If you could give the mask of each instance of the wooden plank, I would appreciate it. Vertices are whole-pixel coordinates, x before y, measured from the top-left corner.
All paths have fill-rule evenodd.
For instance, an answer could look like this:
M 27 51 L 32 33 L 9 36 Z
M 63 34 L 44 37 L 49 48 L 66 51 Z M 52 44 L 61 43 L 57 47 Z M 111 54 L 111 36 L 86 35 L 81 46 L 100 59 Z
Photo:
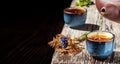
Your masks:
M 56 50 L 53 56 L 51 64 L 120 64 L 120 31 L 119 33 L 120 29 L 120 24 L 109 20 L 101 16 L 97 10 L 95 5 L 91 5 L 91 6 L 87 8 L 87 16 L 86 23 L 85 25 L 80 27 L 76 29 L 71 28 L 67 25 L 65 24 L 61 33 L 65 35 L 66 36 L 70 36 L 72 38 L 78 37 L 85 32 L 95 31 L 96 30 L 109 31 L 115 34 L 115 44 L 114 53 L 110 56 L 109 57 L 109 58 L 104 61 L 99 61 L 92 58 L 89 54 L 86 49 L 85 43 L 85 41 L 79 44 L 79 45 L 83 45 L 83 46 L 85 49 L 81 50 L 83 51 L 78 54 L 74 56 L 70 54 L 63 55 L 58 53 L 57 54 Z M 71 7 L 74 7 L 74 3 L 79 0 L 73 0 L 72 4 L 71 2 Z

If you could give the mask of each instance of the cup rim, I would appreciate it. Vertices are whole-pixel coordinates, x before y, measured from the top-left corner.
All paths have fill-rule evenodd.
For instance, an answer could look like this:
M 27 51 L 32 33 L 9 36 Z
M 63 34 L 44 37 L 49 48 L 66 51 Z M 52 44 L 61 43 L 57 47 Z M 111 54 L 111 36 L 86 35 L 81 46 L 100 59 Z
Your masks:
M 92 32 L 87 33 L 86 36 L 86 40 L 92 41 L 95 42 L 107 42 L 113 40 L 114 40 L 115 36 L 116 35 L 109 31 L 94 31 Z M 88 35 L 91 33 L 93 33 L 94 32 L 101 32 L 109 33 L 113 36 L 112 37 L 110 40 L 104 41 L 91 40 L 88 39 Z
M 84 10 L 84 11 L 83 15 L 84 14 L 87 13 L 87 9 L 85 8 L 76 8 L 72 7 L 68 7 L 64 9 L 63 12 L 67 14 L 72 14 L 81 15 L 83 14 L 78 13 L 71 13 L 66 11 L 66 9 L 80 9 Z

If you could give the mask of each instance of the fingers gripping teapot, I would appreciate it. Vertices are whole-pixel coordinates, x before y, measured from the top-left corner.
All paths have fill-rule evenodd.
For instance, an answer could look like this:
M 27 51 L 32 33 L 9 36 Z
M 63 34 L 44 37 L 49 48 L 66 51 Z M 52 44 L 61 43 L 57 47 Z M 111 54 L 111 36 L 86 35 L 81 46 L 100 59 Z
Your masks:
M 120 24 L 120 0 L 95 0 L 96 7 L 100 14 L 106 18 L 110 20 L 112 20 L 116 22 L 119 22 Z

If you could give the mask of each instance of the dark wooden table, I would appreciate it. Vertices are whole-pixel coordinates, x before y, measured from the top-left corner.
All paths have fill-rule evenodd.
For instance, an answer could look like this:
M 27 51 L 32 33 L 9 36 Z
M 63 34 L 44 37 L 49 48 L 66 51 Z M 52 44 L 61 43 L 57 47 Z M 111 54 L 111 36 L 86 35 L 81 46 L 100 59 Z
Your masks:
M 72 38 L 78 37 L 85 32 L 95 31 L 96 30 L 109 31 L 115 34 L 115 44 L 114 51 L 111 56 L 107 57 L 109 58 L 103 61 L 100 61 L 96 60 L 90 56 L 86 49 L 85 41 L 79 44 L 80 46 L 82 45 L 84 49 L 78 54 L 77 55 L 67 54 L 66 55 L 60 54 L 59 53 L 55 51 L 53 56 L 51 64 L 120 64 L 120 31 L 119 33 L 120 29 L 120 24 L 109 20 L 101 16 L 98 12 L 95 5 L 90 5 L 92 6 L 87 7 L 87 17 L 86 24 L 80 27 L 75 29 L 71 28 L 67 25 L 65 24 L 61 33 L 65 35 L 69 35 Z M 74 7 L 75 2 L 79 0 L 73 0 L 72 4 L 71 2 L 71 7 Z

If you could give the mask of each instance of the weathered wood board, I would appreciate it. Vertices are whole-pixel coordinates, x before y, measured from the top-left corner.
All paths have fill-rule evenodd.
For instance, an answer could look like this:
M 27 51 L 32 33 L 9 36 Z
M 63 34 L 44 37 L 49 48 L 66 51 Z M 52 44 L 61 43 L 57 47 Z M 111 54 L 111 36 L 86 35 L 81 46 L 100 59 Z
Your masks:
M 82 33 L 87 32 L 98 30 L 107 31 L 109 31 L 115 34 L 115 46 L 113 54 L 110 56 L 109 57 L 109 58 L 104 61 L 99 61 L 92 58 L 89 54 L 86 49 L 85 42 L 85 41 L 79 44 L 82 45 L 83 45 L 84 49 L 78 54 L 74 56 L 70 54 L 63 55 L 58 53 L 55 51 L 53 56 L 51 64 L 120 64 L 120 31 L 119 33 L 120 29 L 120 23 L 117 23 L 113 21 L 111 21 L 101 16 L 98 12 L 95 5 L 90 5 L 92 6 L 87 7 L 87 15 L 86 24 L 75 29 L 71 28 L 67 25 L 65 24 L 62 31 L 62 34 L 67 35 L 68 35 L 72 38 L 74 38 L 80 36 Z M 74 7 L 74 3 L 79 0 L 73 0 L 72 4 L 71 2 L 71 7 Z

